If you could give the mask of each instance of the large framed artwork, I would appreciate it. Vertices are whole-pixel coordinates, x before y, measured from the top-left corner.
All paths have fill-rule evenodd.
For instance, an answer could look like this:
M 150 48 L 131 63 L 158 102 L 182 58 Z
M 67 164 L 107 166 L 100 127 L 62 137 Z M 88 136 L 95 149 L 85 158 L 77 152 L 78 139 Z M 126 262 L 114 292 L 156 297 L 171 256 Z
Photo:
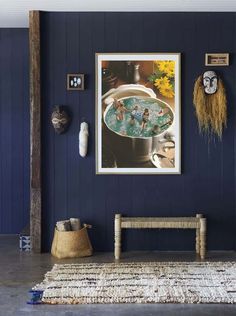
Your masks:
M 97 53 L 96 58 L 96 174 L 181 174 L 181 168 L 181 98 L 180 94 L 181 88 L 180 69 L 181 58 L 179 53 Z

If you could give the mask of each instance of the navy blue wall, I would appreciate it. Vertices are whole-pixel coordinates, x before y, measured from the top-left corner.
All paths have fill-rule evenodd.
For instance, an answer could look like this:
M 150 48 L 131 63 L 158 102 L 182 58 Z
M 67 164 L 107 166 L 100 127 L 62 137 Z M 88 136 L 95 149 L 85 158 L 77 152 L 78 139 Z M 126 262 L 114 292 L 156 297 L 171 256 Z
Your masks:
M 116 212 L 132 216 L 175 216 L 192 215 L 201 210 L 208 218 L 208 249 L 235 249 L 235 243 L 235 136 L 236 66 L 234 57 L 236 40 L 236 13 L 43 13 L 42 21 L 43 145 L 43 242 L 45 251 L 49 249 L 53 234 L 54 225 L 57 220 L 78 216 L 85 222 L 93 224 L 91 236 L 95 250 L 113 250 L 113 219 Z M 143 176 L 115 175 L 95 175 L 95 52 L 182 52 L 182 175 Z M 208 52 L 230 52 L 232 57 L 230 67 L 217 68 L 225 83 L 228 96 L 228 127 L 224 133 L 222 142 L 217 141 L 209 144 L 199 133 L 192 103 L 193 80 L 204 71 L 204 55 Z M 194 233 L 190 231 L 133 231 L 126 232 L 124 239 L 124 249 L 194 250 Z M 52 107 L 57 104 L 67 105 L 73 114 L 72 126 L 65 135 L 57 136 L 49 123 Z M 90 125 L 90 145 L 88 158 L 79 158 L 78 147 L 79 120 L 84 116 Z M 86 73 L 86 90 L 81 92 L 66 91 L 66 74 L 75 72 Z
M 28 29 L 0 29 L 0 233 L 19 233 L 29 221 L 29 125 L 29 86 L 28 43 Z

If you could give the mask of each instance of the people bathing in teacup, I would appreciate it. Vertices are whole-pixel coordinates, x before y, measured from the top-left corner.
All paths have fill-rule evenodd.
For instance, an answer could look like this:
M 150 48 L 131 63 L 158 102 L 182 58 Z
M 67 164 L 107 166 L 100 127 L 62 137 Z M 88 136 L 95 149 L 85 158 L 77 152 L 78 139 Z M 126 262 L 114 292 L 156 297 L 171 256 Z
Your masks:
M 113 107 L 116 111 L 119 106 L 119 101 L 118 100 L 114 98 L 113 101 Z
M 127 110 L 122 100 L 121 101 L 117 100 L 115 100 L 113 104 L 114 108 L 116 106 L 116 118 L 118 121 L 122 121 L 124 118 L 124 114 L 125 112 L 129 112 L 128 108 Z M 115 103 L 115 106 L 114 105 Z
M 133 110 L 128 110 L 125 106 L 123 101 L 121 100 L 114 99 L 113 106 L 116 111 L 116 119 L 119 121 L 123 121 L 125 112 L 131 112 L 131 116 L 130 121 L 129 120 L 130 125 L 134 125 L 136 120 L 140 123 L 142 131 L 145 128 L 149 119 L 149 111 L 146 107 L 143 113 L 139 110 L 139 106 L 137 105 L 134 106 Z
M 149 119 L 149 111 L 146 107 L 145 109 L 142 116 L 142 121 L 141 126 L 142 130 L 145 128 Z
M 136 124 L 135 123 L 135 119 L 137 119 L 138 115 L 140 112 L 138 111 L 139 109 L 138 105 L 135 105 L 135 106 L 131 112 L 131 118 L 129 123 L 132 125 Z
M 160 109 L 157 114 L 158 117 L 161 117 L 166 114 L 170 111 L 169 108 L 165 107 L 167 108 L 162 109 L 164 108 L 160 108 Z
M 131 112 L 131 118 L 129 122 L 132 126 L 133 125 L 135 124 L 135 120 L 137 120 L 141 125 L 142 119 L 142 112 L 139 110 L 139 106 L 137 105 L 136 104 Z
M 160 127 L 158 125 L 154 125 L 151 132 L 153 136 L 154 136 L 160 133 Z

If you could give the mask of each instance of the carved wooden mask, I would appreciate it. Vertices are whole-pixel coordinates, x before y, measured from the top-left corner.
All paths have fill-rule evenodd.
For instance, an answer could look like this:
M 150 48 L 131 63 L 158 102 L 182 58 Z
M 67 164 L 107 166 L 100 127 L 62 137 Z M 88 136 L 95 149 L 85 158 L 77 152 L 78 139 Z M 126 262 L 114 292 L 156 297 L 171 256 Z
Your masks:
M 60 134 L 65 133 L 69 126 L 71 121 L 69 116 L 67 112 L 60 106 L 56 106 L 53 111 L 51 117 L 51 121 L 56 133 Z

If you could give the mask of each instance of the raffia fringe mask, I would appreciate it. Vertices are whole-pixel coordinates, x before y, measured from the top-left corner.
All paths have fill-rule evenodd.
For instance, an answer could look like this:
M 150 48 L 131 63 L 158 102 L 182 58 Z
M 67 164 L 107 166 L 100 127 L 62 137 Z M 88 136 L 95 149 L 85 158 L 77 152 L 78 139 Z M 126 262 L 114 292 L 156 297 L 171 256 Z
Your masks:
M 222 80 L 218 76 L 217 84 L 217 88 L 216 92 L 212 94 L 206 94 L 205 89 L 203 82 L 203 77 L 201 74 L 196 81 L 194 87 L 193 97 L 193 101 L 196 111 L 196 115 L 198 120 L 199 130 L 204 133 L 211 134 L 216 134 L 221 140 L 224 127 L 227 125 L 227 104 L 226 95 L 224 87 Z

